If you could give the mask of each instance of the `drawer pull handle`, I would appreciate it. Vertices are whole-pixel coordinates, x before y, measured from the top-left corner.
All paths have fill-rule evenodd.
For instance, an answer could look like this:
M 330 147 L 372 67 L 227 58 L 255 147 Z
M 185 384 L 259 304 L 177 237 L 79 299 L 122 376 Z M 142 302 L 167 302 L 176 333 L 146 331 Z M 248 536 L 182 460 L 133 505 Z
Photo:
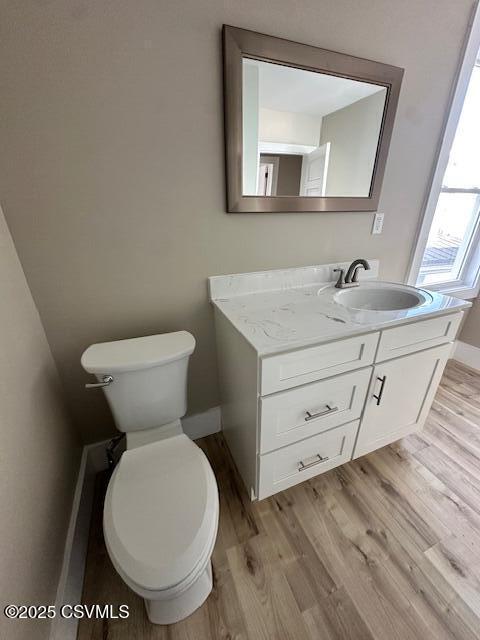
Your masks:
M 380 390 L 379 391 L 378 395 L 374 394 L 373 393 L 373 398 L 375 398 L 377 402 L 376 403 L 377 406 L 380 405 L 382 398 L 387 377 L 385 375 L 382 377 L 377 377 L 377 380 L 381 382 Z
M 328 404 L 326 404 L 326 409 L 322 411 L 311 413 L 313 412 L 307 411 L 306 410 L 306 414 L 305 421 L 309 421 L 314 419 L 320 417 L 333 413 L 339 410 L 337 406 L 331 406 Z
M 311 462 L 306 464 L 302 461 L 301 460 L 298 464 L 298 471 L 300 472 L 308 469 L 316 465 L 326 461 L 330 459 L 329 458 L 328 456 L 323 457 L 319 454 L 315 454 L 317 459 Z

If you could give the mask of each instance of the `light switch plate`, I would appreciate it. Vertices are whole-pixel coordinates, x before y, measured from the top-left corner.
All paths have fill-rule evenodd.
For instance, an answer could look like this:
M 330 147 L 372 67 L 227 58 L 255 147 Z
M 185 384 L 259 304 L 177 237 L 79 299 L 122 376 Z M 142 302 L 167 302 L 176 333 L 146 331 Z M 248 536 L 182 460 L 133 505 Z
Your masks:
M 379 234 L 381 234 L 383 229 L 384 217 L 385 213 L 376 213 L 374 219 L 372 229 L 372 235 Z

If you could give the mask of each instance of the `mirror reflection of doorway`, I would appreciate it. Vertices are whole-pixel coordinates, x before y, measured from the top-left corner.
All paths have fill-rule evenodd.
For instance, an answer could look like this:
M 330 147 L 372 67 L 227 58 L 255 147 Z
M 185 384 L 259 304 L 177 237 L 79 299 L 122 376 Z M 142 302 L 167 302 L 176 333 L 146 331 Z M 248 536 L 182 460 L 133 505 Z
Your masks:
M 290 153 L 288 149 L 284 152 L 278 153 L 272 152 L 260 153 L 258 163 L 257 190 L 257 195 L 262 196 L 297 196 L 300 194 L 303 182 L 303 168 L 305 155 L 294 151 Z M 313 179 L 317 180 L 308 185 L 312 189 L 318 186 L 318 175 L 319 169 L 317 166 L 319 162 L 318 158 L 314 160 L 312 155 L 312 166 L 306 175 Z M 288 148 L 290 145 L 282 145 L 283 147 Z
M 301 187 L 300 196 L 318 196 L 322 197 L 326 195 L 327 178 L 331 143 L 327 142 L 308 154 L 303 157 Z
M 262 154 L 260 157 L 257 184 L 257 195 L 266 196 L 270 196 L 277 195 L 277 190 L 280 158 L 277 156 L 267 156 Z

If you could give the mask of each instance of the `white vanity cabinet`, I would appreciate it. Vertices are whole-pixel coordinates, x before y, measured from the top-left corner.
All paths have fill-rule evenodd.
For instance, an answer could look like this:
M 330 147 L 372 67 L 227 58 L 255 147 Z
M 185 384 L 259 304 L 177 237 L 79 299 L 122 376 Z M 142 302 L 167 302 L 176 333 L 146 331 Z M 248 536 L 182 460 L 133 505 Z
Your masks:
M 222 427 L 226 441 L 252 499 L 262 499 L 332 468 L 375 450 L 409 434 L 422 429 L 446 363 L 461 320 L 462 311 L 418 320 L 379 330 L 298 349 L 292 349 L 262 357 L 222 313 L 216 308 L 215 313 L 222 402 Z

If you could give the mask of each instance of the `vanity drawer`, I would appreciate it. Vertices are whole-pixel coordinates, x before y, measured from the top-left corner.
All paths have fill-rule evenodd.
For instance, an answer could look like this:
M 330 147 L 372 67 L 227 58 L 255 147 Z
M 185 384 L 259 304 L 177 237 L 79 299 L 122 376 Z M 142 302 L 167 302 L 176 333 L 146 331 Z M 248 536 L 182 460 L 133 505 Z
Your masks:
M 462 318 L 463 312 L 452 314 L 420 321 L 382 331 L 377 354 L 376 361 L 380 362 L 453 341 L 455 337 Z
M 262 499 L 351 460 L 354 443 L 358 428 L 359 420 L 341 426 L 275 451 L 259 456 L 259 482 L 258 499 Z
M 266 395 L 332 376 L 369 365 L 373 363 L 379 336 L 377 332 L 342 340 L 336 341 L 305 349 L 264 358 L 261 363 L 261 395 Z
M 372 370 L 370 367 L 278 393 L 260 399 L 260 452 L 265 453 L 359 418 L 365 401 Z

